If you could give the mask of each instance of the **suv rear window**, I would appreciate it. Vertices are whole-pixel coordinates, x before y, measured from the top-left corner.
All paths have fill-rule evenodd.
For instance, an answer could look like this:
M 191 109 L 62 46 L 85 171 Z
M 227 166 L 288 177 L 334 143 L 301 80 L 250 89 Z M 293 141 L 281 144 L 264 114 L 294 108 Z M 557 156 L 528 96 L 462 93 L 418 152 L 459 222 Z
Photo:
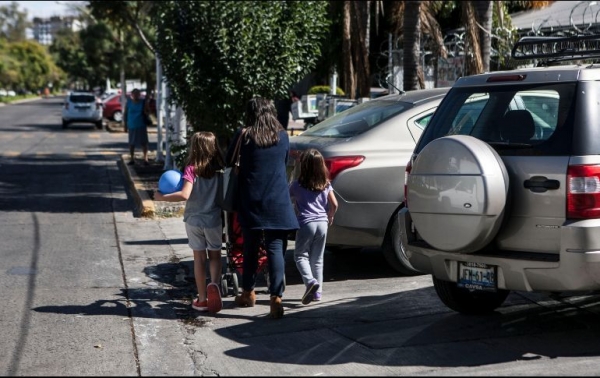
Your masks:
M 95 102 L 95 97 L 91 95 L 71 95 L 69 99 L 70 102 L 73 103 L 86 103 Z
M 412 105 L 405 102 L 381 100 L 374 100 L 350 108 L 325 120 L 304 132 L 302 136 L 313 136 L 337 138 L 349 138 L 363 133 L 371 129 L 390 118 L 412 107 Z
M 560 155 L 569 154 L 571 149 L 571 133 L 567 131 L 572 128 L 576 82 L 548 85 L 503 85 L 480 87 L 463 87 L 453 88 L 439 107 L 416 150 L 417 154 L 429 141 L 448 135 L 471 135 L 492 145 L 502 155 Z

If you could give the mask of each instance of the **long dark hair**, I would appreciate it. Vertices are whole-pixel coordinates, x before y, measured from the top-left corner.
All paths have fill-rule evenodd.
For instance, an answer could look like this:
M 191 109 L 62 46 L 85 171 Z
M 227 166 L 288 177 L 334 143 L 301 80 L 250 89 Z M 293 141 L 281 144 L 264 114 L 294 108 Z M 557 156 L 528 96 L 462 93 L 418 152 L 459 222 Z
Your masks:
M 323 157 L 319 151 L 313 148 L 311 148 L 302 153 L 300 160 L 300 173 L 298 179 L 298 183 L 304 188 L 313 191 L 323 191 L 329 183 L 329 173 Z
M 196 176 L 209 179 L 213 177 L 217 171 L 224 167 L 224 161 L 222 152 L 217 142 L 217 139 L 212 132 L 195 132 L 190 139 L 189 154 L 187 164 L 194 166 L 194 172 Z
M 277 118 L 277 111 L 272 101 L 261 97 L 254 97 L 248 102 L 245 116 L 246 138 L 251 138 L 259 148 L 264 148 L 272 146 L 279 142 L 279 131 L 284 130 Z

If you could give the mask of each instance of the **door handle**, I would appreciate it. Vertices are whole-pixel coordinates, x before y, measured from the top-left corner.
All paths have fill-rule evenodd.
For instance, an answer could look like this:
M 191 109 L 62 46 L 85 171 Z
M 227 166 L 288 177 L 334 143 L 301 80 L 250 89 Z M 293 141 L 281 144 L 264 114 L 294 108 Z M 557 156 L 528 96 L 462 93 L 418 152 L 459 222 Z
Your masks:
M 554 190 L 559 189 L 561 183 L 557 180 L 552 180 L 542 176 L 534 176 L 529 179 L 524 181 L 524 187 L 536 193 L 542 193 L 548 190 Z

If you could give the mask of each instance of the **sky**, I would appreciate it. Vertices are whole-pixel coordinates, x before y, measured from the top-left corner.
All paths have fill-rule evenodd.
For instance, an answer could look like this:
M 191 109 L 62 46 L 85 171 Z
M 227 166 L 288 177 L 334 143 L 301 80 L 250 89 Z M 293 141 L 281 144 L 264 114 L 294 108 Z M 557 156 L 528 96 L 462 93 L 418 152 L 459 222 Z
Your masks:
M 67 3 L 67 1 L 16 1 L 19 5 L 19 9 L 26 9 L 30 20 L 34 17 L 44 17 L 42 18 L 50 17 L 56 15 L 65 15 L 69 14 L 67 6 L 63 3 Z M 6 5 L 10 5 L 11 1 L 0 1 L 0 6 Z

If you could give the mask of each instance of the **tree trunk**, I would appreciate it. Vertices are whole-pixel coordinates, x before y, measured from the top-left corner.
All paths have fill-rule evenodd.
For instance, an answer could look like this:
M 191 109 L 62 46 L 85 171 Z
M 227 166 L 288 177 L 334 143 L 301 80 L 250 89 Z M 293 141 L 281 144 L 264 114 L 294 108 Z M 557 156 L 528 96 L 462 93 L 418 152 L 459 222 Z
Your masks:
M 355 74 L 354 69 L 352 53 L 351 34 L 351 18 L 352 14 L 351 9 L 352 4 L 350 0 L 345 0 L 343 6 L 343 23 L 342 44 L 343 66 L 343 81 L 344 89 L 348 97 L 353 99 L 356 92 L 356 84 L 354 78 Z
M 489 72 L 490 70 L 491 37 L 492 25 L 492 21 L 493 1 L 480 1 L 482 0 L 474 2 L 476 9 L 478 23 L 485 30 L 479 29 L 481 55 L 483 72 Z
M 367 0 L 356 0 L 351 2 L 353 7 L 352 27 L 352 47 L 355 71 L 355 77 L 357 89 L 357 93 L 352 95 L 358 97 L 369 97 L 370 91 L 370 78 L 369 55 L 368 43 L 369 25 L 369 8 L 370 2 Z
M 420 51 L 420 18 L 419 16 L 421 1 L 406 1 L 403 18 L 403 34 L 404 38 L 403 47 L 403 64 L 404 68 L 403 77 L 403 90 L 407 91 L 419 89 L 419 83 L 418 74 Z
M 462 11 L 462 16 L 463 22 L 466 28 L 465 55 L 466 75 L 473 75 L 483 73 L 483 67 L 481 56 L 481 52 L 479 40 L 479 29 L 476 22 L 476 18 L 474 6 L 472 1 L 465 1 L 461 3 Z

